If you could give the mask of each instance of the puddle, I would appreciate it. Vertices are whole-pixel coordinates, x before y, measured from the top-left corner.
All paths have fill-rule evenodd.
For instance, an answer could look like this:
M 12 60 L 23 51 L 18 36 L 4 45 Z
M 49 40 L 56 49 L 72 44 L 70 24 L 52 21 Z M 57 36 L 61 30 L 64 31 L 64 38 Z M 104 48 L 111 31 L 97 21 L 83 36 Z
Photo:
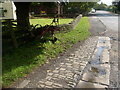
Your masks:
M 97 78 L 101 77 L 107 74 L 105 69 L 98 65 L 94 66 L 89 66 L 89 68 L 87 68 L 87 72 L 83 75 L 83 80 L 85 80 L 91 82 L 96 82 L 97 80 Z
M 99 75 L 105 75 L 106 74 L 106 70 L 104 69 L 100 66 L 94 67 L 96 66 L 91 66 L 90 70 L 91 69 L 90 71 Z
M 112 40 L 118 41 L 120 40 L 114 37 L 109 37 L 111 41 Z
M 100 56 L 101 56 L 104 49 L 109 48 L 105 46 L 102 46 L 97 48 L 97 52 L 95 56 L 95 57 L 97 61 Z
M 106 75 L 106 70 L 102 67 L 100 65 L 102 62 L 101 58 L 102 56 L 103 50 L 107 48 L 106 46 L 102 46 L 97 48 L 97 52 L 96 52 L 94 57 L 89 63 L 89 65 L 87 69 L 87 77 L 86 75 L 87 78 L 90 82 L 95 81 L 95 77 L 100 77 L 98 76 Z M 99 42 L 103 42 L 105 41 L 101 41 Z M 88 78 L 89 77 L 91 78 Z
M 102 46 L 97 48 L 97 52 L 96 52 L 95 56 L 92 61 L 89 62 L 90 66 L 89 65 L 90 69 L 89 70 L 94 73 L 96 73 L 100 75 L 105 75 L 106 74 L 106 70 L 101 67 L 100 65 L 102 62 L 101 58 L 102 56 L 103 50 L 107 48 L 106 46 Z M 103 40 L 103 42 L 104 42 L 104 41 Z
M 99 39 L 100 40 L 97 42 L 101 43 L 105 43 L 107 41 L 103 39 Z
M 93 65 L 100 64 L 102 63 L 101 58 L 102 58 L 102 54 L 104 49 L 109 48 L 105 46 L 102 46 L 97 48 L 97 52 L 96 52 L 95 56 L 92 61 L 88 62 Z
M 97 65 L 100 64 L 100 61 L 96 60 L 92 60 L 94 61 L 90 61 L 89 64 L 93 65 Z

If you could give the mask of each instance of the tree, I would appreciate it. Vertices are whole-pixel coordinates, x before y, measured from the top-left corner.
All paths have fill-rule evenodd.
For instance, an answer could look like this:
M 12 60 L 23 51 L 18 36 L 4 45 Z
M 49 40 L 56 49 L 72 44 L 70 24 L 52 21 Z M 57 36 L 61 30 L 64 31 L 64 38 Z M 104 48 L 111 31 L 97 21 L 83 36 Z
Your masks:
M 108 11 L 115 12 L 117 11 L 117 7 L 113 5 L 111 5 L 108 7 Z
M 116 12 L 120 12 L 120 0 L 119 2 L 116 0 L 114 0 L 112 3 L 115 8 L 116 6 Z
M 106 4 L 102 3 L 100 4 L 96 4 L 94 7 L 95 9 L 100 10 L 107 10 L 108 6 Z
M 28 30 L 30 28 L 29 15 L 29 8 L 31 3 L 29 2 L 15 2 L 16 8 L 17 8 L 16 12 L 17 16 L 17 25 L 18 29 L 23 30 Z
M 31 3 L 32 2 L 15 2 L 15 5 L 17 9 L 16 11 L 17 15 L 17 25 L 18 29 L 23 30 L 29 30 L 30 28 L 29 15 L 29 11 Z M 38 2 L 36 3 L 32 3 L 35 5 L 40 4 L 44 4 L 46 6 L 50 6 L 51 7 L 56 6 L 52 4 L 54 3 L 46 3 Z
M 119 12 L 120 10 L 120 1 L 119 1 L 117 6 L 118 10 Z
M 91 9 L 92 7 L 93 9 L 93 6 L 97 3 L 95 2 L 71 2 L 67 5 L 68 9 L 68 12 L 71 13 L 76 13 L 74 12 L 78 13 L 82 13 L 83 15 L 88 13 Z

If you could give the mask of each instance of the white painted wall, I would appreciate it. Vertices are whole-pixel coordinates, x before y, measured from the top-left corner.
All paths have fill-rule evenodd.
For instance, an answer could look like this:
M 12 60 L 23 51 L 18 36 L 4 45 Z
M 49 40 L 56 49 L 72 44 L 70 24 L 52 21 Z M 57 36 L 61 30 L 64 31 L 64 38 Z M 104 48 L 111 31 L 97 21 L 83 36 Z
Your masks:
M 0 11 L 0 19 L 14 19 L 15 21 L 16 17 L 16 8 L 13 2 L 14 1 L 7 1 L 3 3 L 0 3 L 0 10 L 1 8 L 2 10 L 6 10 L 8 11 L 3 13 L 1 10 Z M 3 14 L 5 16 L 1 16 Z

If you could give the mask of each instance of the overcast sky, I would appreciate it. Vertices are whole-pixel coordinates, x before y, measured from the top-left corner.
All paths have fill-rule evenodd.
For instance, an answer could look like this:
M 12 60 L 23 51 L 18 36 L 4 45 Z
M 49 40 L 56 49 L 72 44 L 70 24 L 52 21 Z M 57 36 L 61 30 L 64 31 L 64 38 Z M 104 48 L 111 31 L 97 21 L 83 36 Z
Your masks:
M 112 0 L 102 0 L 100 1 L 108 5 L 112 5 Z

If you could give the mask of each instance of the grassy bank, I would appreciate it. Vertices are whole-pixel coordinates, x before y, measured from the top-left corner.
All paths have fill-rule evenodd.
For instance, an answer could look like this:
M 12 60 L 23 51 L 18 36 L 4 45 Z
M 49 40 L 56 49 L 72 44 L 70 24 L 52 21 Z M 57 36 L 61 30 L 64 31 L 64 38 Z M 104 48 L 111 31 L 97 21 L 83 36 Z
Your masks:
M 85 17 L 81 19 L 81 21 L 74 30 L 69 31 L 71 32 L 65 33 L 58 33 L 55 35 L 59 40 L 54 44 L 53 45 L 50 41 L 45 43 L 41 43 L 38 41 L 34 41 L 11 52 L 10 52 L 3 56 L 3 63 L 2 61 L 3 69 L 3 85 L 4 87 L 9 85 L 19 78 L 24 76 L 28 74 L 33 68 L 39 65 L 41 65 L 45 63 L 48 59 L 56 57 L 58 54 L 71 47 L 72 45 L 81 40 L 84 40 L 89 37 L 90 34 L 88 30 L 89 28 L 89 24 L 88 19 L 89 18 Z

